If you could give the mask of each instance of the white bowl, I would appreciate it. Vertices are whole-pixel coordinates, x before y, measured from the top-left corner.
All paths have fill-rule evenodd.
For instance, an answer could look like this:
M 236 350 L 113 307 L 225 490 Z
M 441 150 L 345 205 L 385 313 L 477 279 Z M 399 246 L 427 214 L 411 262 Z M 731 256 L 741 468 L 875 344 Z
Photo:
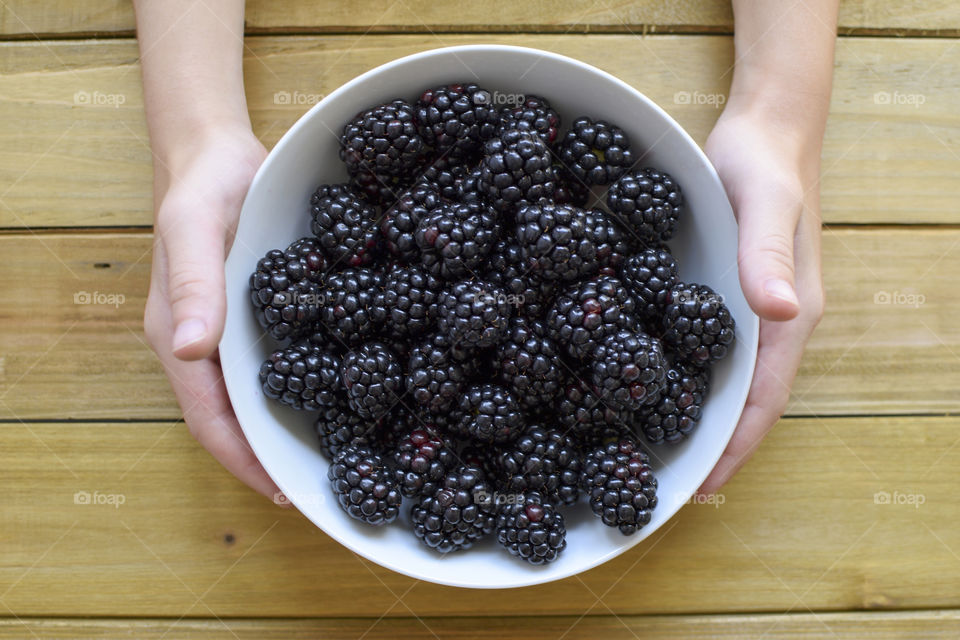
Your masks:
M 671 117 L 637 90 L 597 68 L 560 55 L 534 49 L 495 45 L 470 45 L 426 51 L 385 64 L 348 82 L 311 108 L 278 142 L 255 177 L 244 204 L 234 245 L 226 264 L 228 315 L 220 351 L 226 385 L 242 429 L 263 466 L 294 505 L 327 534 L 368 560 L 421 580 L 464 587 L 503 588 L 549 582 L 590 569 L 623 553 L 657 530 L 687 502 L 720 457 L 738 421 L 752 377 L 758 338 L 758 320 L 742 296 L 737 273 L 737 227 L 728 199 L 714 169 L 697 145 Z M 695 435 L 679 447 L 654 449 L 660 499 L 650 524 L 629 538 L 602 524 L 583 503 L 567 511 L 567 547 L 555 563 L 535 568 L 511 557 L 492 540 L 467 551 L 442 556 L 423 546 L 403 523 L 375 529 L 348 518 L 333 498 L 309 414 L 280 407 L 263 397 L 255 371 L 273 348 L 254 319 L 249 300 L 248 279 L 259 256 L 309 234 L 308 198 L 319 184 L 346 180 L 345 168 L 337 159 L 338 135 L 345 123 L 363 108 L 399 97 L 412 101 L 427 87 L 460 81 L 474 81 L 492 92 L 537 94 L 547 98 L 562 116 L 564 126 L 582 114 L 611 121 L 623 128 L 646 166 L 655 166 L 669 173 L 682 185 L 687 205 L 680 233 L 670 244 L 680 262 L 682 280 L 707 283 L 722 295 L 737 322 L 737 343 L 730 356 L 715 367 L 710 397 Z

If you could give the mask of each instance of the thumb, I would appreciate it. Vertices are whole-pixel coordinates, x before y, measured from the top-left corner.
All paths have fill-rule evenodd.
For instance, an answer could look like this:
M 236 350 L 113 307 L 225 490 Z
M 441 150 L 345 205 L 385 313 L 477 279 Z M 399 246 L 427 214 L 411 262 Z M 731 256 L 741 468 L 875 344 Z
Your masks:
M 173 202 L 163 218 L 167 224 L 159 225 L 168 260 L 168 296 L 174 328 L 171 347 L 175 356 L 182 360 L 194 360 L 207 357 L 216 349 L 223 330 L 226 308 L 224 263 L 226 231 L 219 217 L 208 211 L 198 210 L 195 203 L 181 204 Z
M 750 191 L 742 196 L 736 204 L 739 227 L 739 251 L 738 256 L 740 280 L 746 299 L 755 312 L 764 319 L 782 321 L 794 318 L 799 313 L 799 302 L 795 288 L 794 269 L 794 242 L 802 206 L 802 198 L 787 187 L 776 186 L 771 189 Z

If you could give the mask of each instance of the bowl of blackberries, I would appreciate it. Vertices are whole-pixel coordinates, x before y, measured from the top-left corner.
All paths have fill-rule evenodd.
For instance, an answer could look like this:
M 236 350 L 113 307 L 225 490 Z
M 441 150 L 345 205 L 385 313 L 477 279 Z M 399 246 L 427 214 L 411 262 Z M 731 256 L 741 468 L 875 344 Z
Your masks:
M 359 76 L 314 105 L 281 139 L 260 169 L 247 195 L 227 265 L 228 319 L 220 351 L 229 396 L 252 449 L 287 499 L 329 536 L 376 563 L 419 579 L 465 587 L 498 588 L 542 583 L 576 574 L 616 557 L 654 532 L 690 500 L 723 451 L 737 423 L 753 373 L 759 327 L 738 286 L 736 222 L 717 174 L 697 145 L 672 118 L 637 90 L 601 70 L 557 54 L 519 47 L 480 45 L 432 50 L 399 59 Z M 323 557 L 303 557 L 322 571 Z

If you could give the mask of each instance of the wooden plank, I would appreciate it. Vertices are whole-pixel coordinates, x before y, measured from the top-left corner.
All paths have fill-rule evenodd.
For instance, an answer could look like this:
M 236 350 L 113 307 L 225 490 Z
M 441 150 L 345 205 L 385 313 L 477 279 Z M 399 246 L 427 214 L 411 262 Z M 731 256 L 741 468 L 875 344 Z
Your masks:
M 37 236 L 0 235 L 0 282 L 4 282 L 4 295 L 0 297 L 0 418 L 174 419 L 180 414 L 158 363 L 142 341 L 141 316 L 148 285 L 151 238 L 148 234 L 86 235 L 53 234 Z M 960 229 L 828 229 L 823 240 L 828 311 L 803 360 L 789 412 L 796 415 L 944 412 L 960 410 L 960 330 L 954 320 L 960 313 L 953 280 L 960 269 Z M 102 304 L 83 304 L 84 293 L 96 296 Z M 123 304 L 112 305 L 106 295 L 124 295 Z
M 151 224 L 151 175 L 136 49 L 132 40 L 98 42 L 0 43 L 0 183 L 6 185 L 0 204 L 0 227 L 119 226 Z M 836 63 L 836 87 L 824 153 L 823 203 L 824 220 L 831 223 L 959 223 L 960 157 L 953 149 L 960 132 L 960 117 L 954 107 L 960 100 L 960 88 L 953 80 L 960 71 L 951 40 L 841 39 Z M 355 36 L 251 38 L 247 47 L 247 91 L 255 131 L 271 146 L 307 107 L 275 103 L 276 93 L 322 95 L 369 68 L 412 52 L 452 44 L 485 42 L 520 43 L 566 54 L 600 66 L 639 88 L 670 111 L 698 142 L 704 142 L 720 111 L 696 98 L 683 105 L 676 95 L 724 95 L 728 89 L 732 59 L 731 39 L 723 36 L 661 36 L 642 38 L 616 35 L 574 36 L 460 36 Z
M 0 582 L 4 587 L 3 603 L 17 616 L 378 617 L 473 615 L 579 615 L 756 612 L 805 613 L 809 610 L 960 608 L 960 506 L 954 497 L 960 478 L 959 417 L 919 418 L 876 418 L 788 419 L 775 429 L 755 457 L 723 492 L 723 503 L 687 505 L 672 525 L 617 560 L 582 575 L 540 587 L 501 591 L 463 591 L 414 581 L 361 560 L 331 540 L 295 511 L 281 509 L 242 486 L 200 449 L 182 426 L 163 423 L 113 424 L 8 424 L 0 426 L 0 486 L 5 487 L 0 550 Z M 101 497 L 75 505 L 77 491 Z M 892 504 L 876 504 L 876 493 L 889 492 Z
M 442 32 L 457 31 L 612 32 L 731 31 L 734 25 L 730 2 L 714 0 L 690 0 L 679 3 L 664 3 L 653 0 L 611 0 L 599 3 L 588 0 L 563 0 L 556 2 L 517 3 L 506 0 L 492 0 L 481 3 L 460 2 L 440 3 L 419 0 L 385 3 L 374 0 L 329 0 L 323 3 L 300 0 L 278 3 L 267 0 L 252 0 L 247 3 L 247 31 L 252 33 L 291 32 L 394 31 Z M 79 2 L 64 0 L 8 0 L 4 13 L 0 15 L 0 34 L 5 36 L 128 33 L 135 29 L 131 4 L 120 0 L 86 0 Z M 883 3 L 870 0 L 845 0 L 841 3 L 840 22 L 842 33 L 887 30 L 897 33 L 930 32 L 936 34 L 960 28 L 960 9 L 950 0 L 919 0 L 897 3 Z
M 137 637 L 146 640 L 160 640 L 169 636 L 191 640 L 276 640 L 358 638 L 392 640 L 418 639 L 432 636 L 445 639 L 497 639 L 521 636 L 530 640 L 555 640 L 560 637 L 570 640 L 617 639 L 672 640 L 676 638 L 757 640 L 764 638 L 830 637 L 839 640 L 857 640 L 866 636 L 878 640 L 894 640 L 921 637 L 932 640 L 955 638 L 960 631 L 960 612 L 951 611 L 932 611 L 849 613 L 799 613 L 784 615 L 638 616 L 538 617 L 331 619 L 244 620 L 224 619 L 143 619 L 111 620 L 58 619 L 0 620 L 0 638 L 23 638 L 26 631 L 39 640 L 65 640 L 80 637 L 91 640 Z

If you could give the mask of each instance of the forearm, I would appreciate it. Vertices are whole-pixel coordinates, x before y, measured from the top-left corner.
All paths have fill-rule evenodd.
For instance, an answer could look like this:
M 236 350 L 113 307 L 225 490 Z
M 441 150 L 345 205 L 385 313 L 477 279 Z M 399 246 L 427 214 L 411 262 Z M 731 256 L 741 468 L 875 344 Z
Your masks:
M 767 122 L 797 141 L 797 151 L 805 155 L 819 157 L 830 100 L 838 5 L 838 0 L 734 0 L 736 61 L 728 108 Z
M 208 133 L 212 127 L 231 127 L 250 128 L 243 86 L 242 64 L 244 0 L 134 0 L 140 49 L 146 112 L 151 143 L 158 166 L 158 178 L 164 165 L 176 165 L 177 155 Z

